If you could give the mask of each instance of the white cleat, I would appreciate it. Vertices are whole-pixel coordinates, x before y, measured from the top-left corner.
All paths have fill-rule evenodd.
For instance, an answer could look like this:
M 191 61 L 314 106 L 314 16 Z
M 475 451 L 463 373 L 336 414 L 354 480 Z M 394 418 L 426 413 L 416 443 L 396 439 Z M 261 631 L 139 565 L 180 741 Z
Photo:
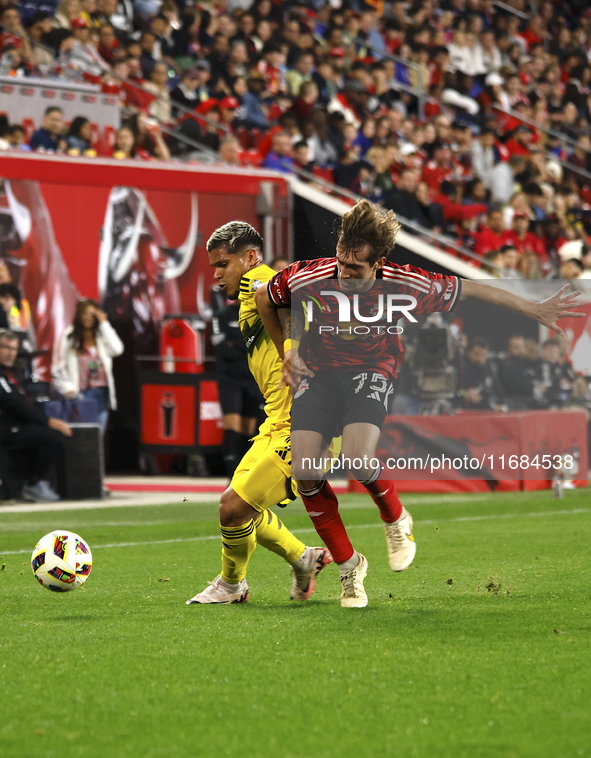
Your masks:
M 290 594 L 290 599 L 300 601 L 304 601 L 308 599 L 314 591 L 317 577 L 321 570 L 330 564 L 333 560 L 331 555 L 327 548 L 313 547 L 306 547 L 304 558 L 305 563 L 303 568 L 292 566 L 291 573 L 293 578 L 293 582 Z
M 413 521 L 409 512 L 404 507 L 401 516 L 396 522 L 389 524 L 384 524 L 388 550 L 389 565 L 392 570 L 398 572 L 405 570 L 412 564 L 416 553 L 416 543 L 412 532 L 413 526 Z
M 248 601 L 249 595 L 249 589 L 246 580 L 242 580 L 236 587 L 234 591 L 227 588 L 222 581 L 220 574 L 209 585 L 206 589 L 186 602 L 187 605 L 192 604 L 224 604 L 243 603 Z
M 367 574 L 368 567 L 368 563 L 366 559 L 362 554 L 358 553 L 359 559 L 357 566 L 340 575 L 340 579 L 342 587 L 340 601 L 342 607 L 357 608 L 367 607 L 368 599 L 364 587 L 363 582 Z

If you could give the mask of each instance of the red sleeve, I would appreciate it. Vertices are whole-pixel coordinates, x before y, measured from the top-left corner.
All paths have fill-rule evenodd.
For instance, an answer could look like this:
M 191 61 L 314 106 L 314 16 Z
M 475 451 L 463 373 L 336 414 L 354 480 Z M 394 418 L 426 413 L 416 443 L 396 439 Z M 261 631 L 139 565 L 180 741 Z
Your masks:
M 322 258 L 324 259 L 303 260 L 294 263 L 279 272 L 269 281 L 268 288 L 269 299 L 277 307 L 288 307 L 291 303 L 292 292 L 304 286 L 313 284 L 318 281 L 326 279 L 332 279 L 336 277 L 336 258 Z
M 409 265 L 399 266 L 387 262 L 383 270 L 383 279 L 397 285 L 403 293 L 413 297 L 417 300 L 417 305 L 414 310 L 415 315 L 421 315 L 452 310 L 458 301 L 461 291 L 461 281 L 459 277 L 430 272 Z

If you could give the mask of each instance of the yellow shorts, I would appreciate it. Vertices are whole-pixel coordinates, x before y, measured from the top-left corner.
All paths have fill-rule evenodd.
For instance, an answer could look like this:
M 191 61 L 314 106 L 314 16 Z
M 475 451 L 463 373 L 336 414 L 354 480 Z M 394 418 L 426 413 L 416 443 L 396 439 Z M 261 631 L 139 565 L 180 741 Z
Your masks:
M 259 429 L 250 449 L 238 465 L 230 484 L 231 488 L 246 502 L 257 511 L 263 511 L 292 496 L 291 481 L 291 461 L 290 426 L 285 424 L 277 425 L 266 419 Z

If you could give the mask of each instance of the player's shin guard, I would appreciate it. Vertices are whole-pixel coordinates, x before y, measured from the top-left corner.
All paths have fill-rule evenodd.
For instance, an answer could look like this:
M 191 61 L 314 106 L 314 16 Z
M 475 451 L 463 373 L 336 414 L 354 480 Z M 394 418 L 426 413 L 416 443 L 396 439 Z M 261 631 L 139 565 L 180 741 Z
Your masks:
M 223 581 L 229 584 L 239 584 L 245 577 L 249 559 L 256 547 L 257 542 L 254 521 L 250 521 L 237 527 L 228 527 L 220 525 L 222 537 L 222 570 L 221 574 Z
M 393 481 L 384 478 L 383 473 L 383 468 L 381 467 L 375 471 L 369 479 L 360 482 L 366 489 L 378 507 L 380 512 L 380 516 L 385 523 L 392 523 L 396 521 L 401 517 L 403 507 L 398 495 Z
M 328 481 L 324 480 L 318 487 L 310 490 L 300 490 L 300 494 L 317 532 L 332 555 L 334 561 L 338 564 L 344 563 L 353 556 L 354 550 L 348 536 L 338 510 L 338 501 L 334 492 Z
M 255 522 L 256 535 L 256 539 L 259 544 L 282 557 L 290 564 L 292 564 L 299 559 L 307 547 L 289 531 L 278 518 L 275 513 L 270 510 L 265 510 Z

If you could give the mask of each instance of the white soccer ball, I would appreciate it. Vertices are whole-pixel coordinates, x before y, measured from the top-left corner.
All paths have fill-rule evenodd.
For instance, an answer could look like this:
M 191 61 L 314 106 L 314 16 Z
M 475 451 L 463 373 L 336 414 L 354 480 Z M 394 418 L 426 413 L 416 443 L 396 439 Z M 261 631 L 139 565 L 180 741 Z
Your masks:
M 56 592 L 65 592 L 73 590 L 82 585 L 88 577 L 92 568 L 92 555 L 88 544 L 77 534 L 64 530 L 56 530 L 42 537 L 34 548 L 31 559 L 33 573 L 40 584 L 50 590 Z

